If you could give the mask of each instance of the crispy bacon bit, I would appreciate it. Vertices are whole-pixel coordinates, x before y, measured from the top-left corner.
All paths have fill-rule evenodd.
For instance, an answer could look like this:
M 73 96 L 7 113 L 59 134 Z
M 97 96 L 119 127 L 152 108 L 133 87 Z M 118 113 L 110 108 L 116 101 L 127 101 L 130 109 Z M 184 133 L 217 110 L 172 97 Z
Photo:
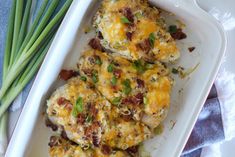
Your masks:
M 127 122 L 131 120 L 132 119 L 132 115 L 130 114 L 131 115 L 127 115 L 121 114 L 121 118 L 123 118 L 123 120 Z
M 46 119 L 45 123 L 47 127 L 50 127 L 53 131 L 57 131 L 58 129 L 57 125 L 53 124 L 49 119 Z
M 67 103 L 70 103 L 69 100 L 68 100 L 65 98 L 63 97 L 61 97 L 57 99 L 58 106 L 59 105 L 63 105 Z
M 124 8 L 121 10 L 121 11 L 124 16 L 132 23 L 134 22 L 134 16 L 130 8 L 128 7 Z
M 87 127 L 85 127 L 85 135 L 87 139 L 91 139 L 93 134 L 97 134 L 98 130 L 100 126 L 99 122 L 93 122 L 92 125 L 91 125 Z
M 133 40 L 132 39 L 132 37 L 133 33 L 129 32 L 126 32 L 126 36 L 129 41 Z
M 92 142 L 95 147 L 98 147 L 100 142 L 98 136 L 96 134 L 92 134 Z
M 60 145 L 62 143 L 60 139 L 55 136 L 51 136 L 50 139 L 50 141 L 48 145 L 51 147 Z
M 64 107 L 69 110 L 70 111 L 71 111 L 73 106 L 72 105 L 70 102 L 70 101 L 63 97 L 61 97 L 57 99 L 57 101 L 58 105 L 62 106 L 62 105 L 66 106 Z
M 113 74 L 116 78 L 120 78 L 121 76 L 122 70 L 118 69 L 114 69 Z
M 82 70 L 87 76 L 91 77 L 93 72 L 93 70 L 91 69 L 82 69 Z
M 136 156 L 137 156 L 138 150 L 138 146 L 134 146 L 132 147 L 128 147 L 130 148 L 126 149 L 126 152 L 133 157 Z
M 143 94 L 141 93 L 137 93 L 139 94 L 135 95 L 135 99 L 134 99 L 136 104 L 140 104 L 143 103 Z
M 91 64 L 95 64 L 95 58 L 92 56 L 88 58 L 89 63 Z
M 99 40 L 100 39 L 103 39 L 103 36 L 101 32 L 99 30 L 98 35 Z
M 135 80 L 137 81 L 138 88 L 144 88 L 145 84 L 143 80 L 139 79 Z
M 64 132 L 64 128 L 61 133 L 61 137 L 65 139 L 65 140 L 69 140 L 65 131 Z
M 91 112 L 89 112 L 93 118 L 95 118 L 98 112 L 98 109 L 95 108 L 95 105 L 91 104 L 89 110 Z
M 102 145 L 101 148 L 101 150 L 104 155 L 108 155 L 111 154 L 112 150 L 111 147 L 110 147 L 107 145 Z
M 190 47 L 188 48 L 189 52 L 191 52 L 195 50 L 195 47 Z
M 149 39 L 145 39 L 144 41 L 137 44 L 136 45 L 137 48 L 145 52 L 146 53 L 148 53 L 151 49 L 151 45 Z
M 83 114 L 78 114 L 77 119 L 77 123 L 83 125 L 85 122 L 86 116 Z
M 181 40 L 186 38 L 187 36 L 184 32 L 183 33 L 181 28 L 178 28 L 176 32 L 175 33 L 171 33 L 172 38 L 174 38 L 176 40 Z
M 142 93 L 138 93 L 138 94 L 134 96 L 130 96 L 123 99 L 122 100 L 122 104 L 126 104 L 139 105 L 143 103 L 143 94 Z
M 79 73 L 73 70 L 68 70 L 62 69 L 59 75 L 59 79 L 60 77 L 61 79 L 66 81 L 71 78 L 79 75 Z
M 101 44 L 99 39 L 97 38 L 92 38 L 89 42 L 88 44 L 94 49 L 96 50 L 103 51 L 104 53 L 104 49 Z

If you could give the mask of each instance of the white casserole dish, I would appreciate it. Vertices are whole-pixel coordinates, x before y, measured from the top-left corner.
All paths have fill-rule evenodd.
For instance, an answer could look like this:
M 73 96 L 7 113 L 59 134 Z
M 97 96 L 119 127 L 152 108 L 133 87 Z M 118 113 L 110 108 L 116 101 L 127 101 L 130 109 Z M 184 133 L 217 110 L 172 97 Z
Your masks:
M 173 13 L 187 25 L 185 31 L 188 36 L 185 40 L 178 42 L 179 47 L 181 50 L 181 57 L 178 64 L 189 69 L 199 63 L 199 67 L 188 77 L 184 79 L 179 79 L 176 77 L 176 84 L 172 93 L 171 107 L 166 120 L 163 122 L 164 128 L 163 133 L 148 141 L 145 144 L 146 151 L 149 151 L 153 157 L 175 157 L 179 156 L 188 138 L 203 104 L 206 98 L 214 80 L 224 54 L 226 45 L 226 38 L 221 26 L 210 16 L 205 12 L 199 8 L 194 0 L 152 0 L 151 2 L 157 6 Z M 34 83 L 23 109 L 13 134 L 6 153 L 6 157 L 24 156 L 43 157 L 48 155 L 48 148 L 47 144 L 51 133 L 49 129 L 45 127 L 43 112 L 45 111 L 46 101 L 52 92 L 61 82 L 56 81 L 58 74 L 62 68 L 73 68 L 83 50 L 87 48 L 88 39 L 94 35 L 91 33 L 84 35 L 84 27 L 88 26 L 100 2 L 96 0 L 74 0 L 53 42 L 37 76 Z M 195 46 L 196 50 L 192 53 L 188 53 L 188 47 Z

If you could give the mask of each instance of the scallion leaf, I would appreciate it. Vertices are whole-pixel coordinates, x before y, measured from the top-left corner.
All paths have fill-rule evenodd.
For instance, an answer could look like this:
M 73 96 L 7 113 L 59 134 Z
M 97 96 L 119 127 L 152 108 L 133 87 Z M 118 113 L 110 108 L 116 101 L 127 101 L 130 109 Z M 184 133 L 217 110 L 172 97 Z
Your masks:
M 102 65 L 102 61 L 101 61 L 100 57 L 97 57 L 95 61 L 96 64 L 101 65 Z
M 172 71 L 173 74 L 178 74 L 179 73 L 178 69 L 173 68 Z
M 135 60 L 132 65 L 133 65 L 133 67 L 138 71 L 136 72 L 141 73 L 145 72 L 146 69 L 145 64 L 142 60 Z
M 112 63 L 108 65 L 107 70 L 107 71 L 111 73 L 111 71 L 112 73 L 114 69 L 114 65 Z
M 90 115 L 87 115 L 86 120 L 87 124 L 88 123 L 92 122 L 93 119 L 92 118 Z
M 175 25 L 170 25 L 168 29 L 168 32 L 171 33 L 176 33 L 177 31 L 177 26 Z
M 129 79 L 125 79 L 122 83 L 123 87 L 123 90 L 124 94 L 128 95 L 132 90 L 130 83 L 131 83 Z
M 115 105 L 119 105 L 121 100 L 121 97 L 115 97 L 112 101 L 111 103 Z
M 78 97 L 78 98 L 74 106 L 73 105 L 72 115 L 75 117 L 77 117 L 78 113 L 81 113 L 83 110 L 83 101 L 82 97 Z
M 111 83 L 114 87 L 117 83 L 117 79 L 114 75 L 111 80 Z
M 121 18 L 121 22 L 125 24 L 131 24 L 131 23 L 127 17 L 123 16 Z
M 87 78 L 85 76 L 81 76 L 80 79 L 81 80 L 85 82 L 87 81 Z
M 149 36 L 149 40 L 151 47 L 154 47 L 154 44 L 156 39 L 154 33 L 151 33 Z
M 98 72 L 95 70 L 93 70 L 92 75 L 92 80 L 95 84 L 96 83 L 99 81 L 98 78 Z

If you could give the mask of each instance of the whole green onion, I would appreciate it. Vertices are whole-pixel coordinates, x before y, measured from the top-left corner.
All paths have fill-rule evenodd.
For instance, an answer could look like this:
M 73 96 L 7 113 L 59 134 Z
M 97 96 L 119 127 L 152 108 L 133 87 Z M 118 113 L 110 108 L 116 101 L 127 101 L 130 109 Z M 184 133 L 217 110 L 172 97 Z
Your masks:
M 33 17 L 29 15 L 32 11 L 32 0 L 13 0 L 11 11 L 9 18 L 7 35 L 4 58 L 3 67 L 2 86 L 0 90 L 0 99 L 1 103 L 0 108 L 0 155 L 4 155 L 5 147 L 7 143 L 7 129 L 8 114 L 7 109 L 17 96 L 23 89 L 33 77 L 39 68 L 49 48 L 55 34 L 62 20 L 73 0 L 66 0 L 61 9 L 57 9 L 58 5 L 61 0 L 53 0 L 49 2 L 49 0 L 44 0 L 39 10 L 36 14 L 35 19 L 31 23 Z M 28 24 L 33 23 L 30 25 Z

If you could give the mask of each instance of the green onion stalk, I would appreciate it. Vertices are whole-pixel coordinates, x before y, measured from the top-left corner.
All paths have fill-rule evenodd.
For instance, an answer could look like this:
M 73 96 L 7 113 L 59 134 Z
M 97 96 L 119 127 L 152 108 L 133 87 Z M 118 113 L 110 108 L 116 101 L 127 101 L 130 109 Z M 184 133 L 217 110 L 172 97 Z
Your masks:
M 0 108 L 0 156 L 3 156 L 7 145 L 7 131 L 8 113 L 7 109 L 17 96 L 24 88 L 33 77 L 38 70 L 50 46 L 56 32 L 67 11 L 73 0 L 67 0 L 60 9 L 56 12 L 58 5 L 61 0 L 55 0 L 51 1 L 47 0 L 44 0 L 31 25 L 29 27 L 30 19 L 30 15 L 32 7 L 32 0 L 27 0 L 26 5 L 23 0 L 13 0 L 11 11 L 8 24 L 8 29 L 6 43 L 4 56 L 3 67 L 2 86 L 0 90 L 0 99 L 1 103 Z

